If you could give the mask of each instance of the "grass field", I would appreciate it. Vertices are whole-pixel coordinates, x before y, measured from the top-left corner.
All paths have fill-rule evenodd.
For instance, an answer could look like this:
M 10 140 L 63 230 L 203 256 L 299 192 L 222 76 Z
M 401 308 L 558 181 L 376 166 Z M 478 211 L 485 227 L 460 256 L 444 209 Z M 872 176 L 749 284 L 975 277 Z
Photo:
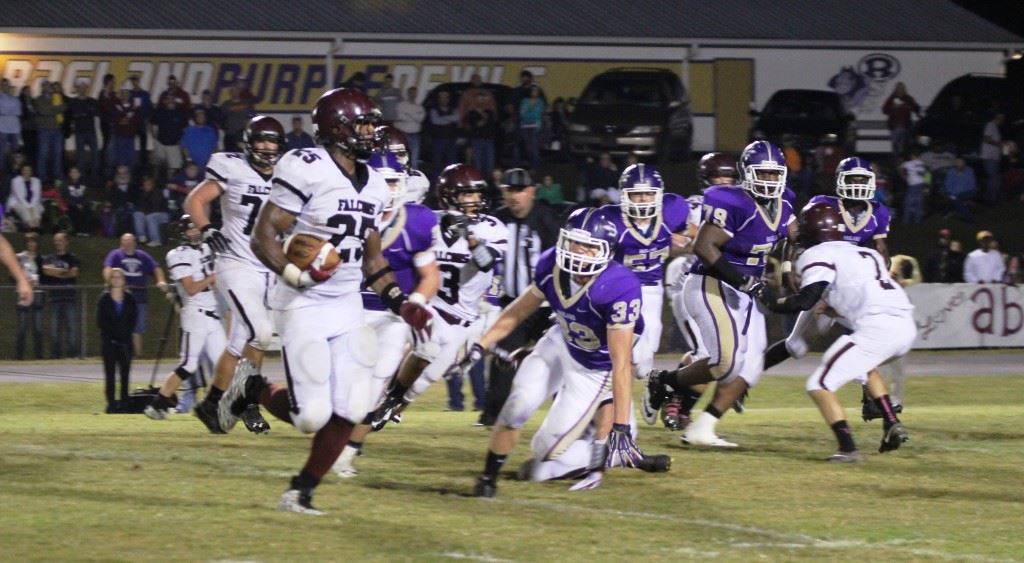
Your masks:
M 239 429 L 228 436 L 210 436 L 192 416 L 180 416 L 159 424 L 139 416 L 98 415 L 88 398 L 100 396 L 96 384 L 6 384 L 0 392 L 0 560 L 28 560 L 424 560 L 533 561 L 722 559 L 727 560 L 1014 560 L 1024 558 L 1024 431 L 1024 377 L 923 377 L 911 379 L 907 392 L 911 405 L 904 417 L 913 439 L 895 454 L 874 455 L 881 432 L 879 423 L 851 423 L 862 451 L 873 452 L 862 466 L 833 466 L 820 460 L 834 450 L 833 438 L 802 391 L 803 378 L 773 377 L 756 389 L 746 415 L 728 414 L 719 431 L 744 446 L 734 451 L 685 450 L 675 436 L 659 427 L 643 427 L 640 444 L 649 452 L 669 452 L 675 459 L 671 473 L 655 475 L 615 469 L 595 492 L 569 493 L 565 482 L 539 484 L 502 480 L 496 500 L 467 498 L 486 451 L 486 431 L 469 426 L 475 413 L 441 413 L 443 389 L 437 386 L 407 414 L 407 422 L 373 437 L 360 461 L 361 476 L 345 482 L 329 475 L 314 500 L 329 515 L 315 519 L 273 510 L 288 478 L 304 461 L 310 439 L 279 422 L 269 436 L 252 436 Z M 508 474 L 529 456 L 525 439 L 509 459 Z M 850 387 L 841 395 L 853 419 L 860 391 Z

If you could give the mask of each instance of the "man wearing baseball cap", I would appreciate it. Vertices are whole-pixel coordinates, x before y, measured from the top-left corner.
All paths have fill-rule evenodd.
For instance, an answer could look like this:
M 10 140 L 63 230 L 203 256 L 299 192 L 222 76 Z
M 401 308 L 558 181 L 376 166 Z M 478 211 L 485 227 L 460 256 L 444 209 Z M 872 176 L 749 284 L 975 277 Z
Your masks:
M 1002 283 L 1005 270 L 1005 262 L 992 232 L 983 229 L 976 234 L 976 238 L 979 247 L 968 254 L 964 264 L 964 280 L 968 283 Z

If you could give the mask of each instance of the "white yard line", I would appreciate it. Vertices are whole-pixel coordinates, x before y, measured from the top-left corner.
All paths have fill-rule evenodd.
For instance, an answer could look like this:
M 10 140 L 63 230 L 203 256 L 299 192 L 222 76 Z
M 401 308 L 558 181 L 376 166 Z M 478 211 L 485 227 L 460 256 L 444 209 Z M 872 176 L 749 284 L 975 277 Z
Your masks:
M 514 560 L 498 558 L 485 554 L 466 553 L 454 551 L 447 551 L 445 552 L 435 553 L 434 555 L 447 558 L 462 560 L 477 561 L 488 563 L 512 563 Z

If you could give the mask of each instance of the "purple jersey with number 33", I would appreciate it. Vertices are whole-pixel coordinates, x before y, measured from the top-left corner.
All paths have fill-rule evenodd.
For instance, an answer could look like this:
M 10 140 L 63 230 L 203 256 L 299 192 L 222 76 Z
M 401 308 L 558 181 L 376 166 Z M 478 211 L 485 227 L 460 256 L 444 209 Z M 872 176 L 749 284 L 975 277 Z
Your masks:
M 399 286 L 407 295 L 414 290 L 419 276 L 413 259 L 418 253 L 431 251 L 434 244 L 433 238 L 438 224 L 436 216 L 432 210 L 419 204 L 407 203 L 397 211 L 390 224 L 385 227 L 381 235 L 382 252 L 394 274 Z M 362 297 L 364 309 L 382 311 L 387 309 L 377 294 L 371 290 L 363 288 Z
M 874 239 L 887 238 L 890 224 L 890 213 L 887 207 L 882 203 L 866 202 L 866 208 L 859 216 L 854 216 L 843 204 L 840 198 L 836 196 L 818 195 L 810 199 L 807 206 L 823 203 L 839 211 L 843 219 L 845 228 L 843 235 L 843 240 L 861 246 L 872 246 Z
M 634 220 L 624 215 L 621 205 L 613 204 L 602 207 L 601 212 L 616 225 L 619 237 L 614 260 L 626 266 L 635 273 L 643 285 L 658 285 L 662 283 L 664 265 L 669 256 L 673 233 L 681 233 L 686 230 L 689 208 L 686 199 L 676 194 L 667 194 L 663 196 L 662 212 L 643 230 L 635 225 Z
M 604 270 L 573 293 L 570 283 L 570 275 L 556 266 L 556 250 L 551 248 L 540 255 L 534 274 L 534 284 L 541 292 L 556 314 L 563 338 L 573 359 L 588 369 L 607 370 L 611 369 L 607 335 L 610 327 L 633 327 L 635 335 L 643 332 L 643 321 L 640 314 L 642 304 L 641 287 L 639 280 L 629 269 L 613 261 Z
M 723 256 L 738 272 L 757 278 L 761 277 L 765 268 L 767 255 L 778 241 L 787 236 L 789 222 L 795 220 L 791 203 L 785 197 L 777 200 L 774 217 L 769 217 L 768 212 L 755 202 L 754 198 L 740 186 L 716 186 L 705 190 L 702 211 L 702 222 L 709 222 L 724 230 L 731 238 L 720 248 Z M 692 273 L 707 274 L 707 268 L 699 258 L 691 269 Z

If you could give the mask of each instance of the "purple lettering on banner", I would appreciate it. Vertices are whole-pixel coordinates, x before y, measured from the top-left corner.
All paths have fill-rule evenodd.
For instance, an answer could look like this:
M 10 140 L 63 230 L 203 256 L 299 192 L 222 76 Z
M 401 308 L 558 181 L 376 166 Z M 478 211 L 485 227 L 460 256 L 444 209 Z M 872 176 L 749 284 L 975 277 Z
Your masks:
M 281 64 L 278 68 L 275 84 L 272 90 L 271 103 L 276 104 L 281 103 L 281 97 L 287 91 L 287 95 L 283 101 L 284 104 L 291 104 L 295 93 L 295 83 L 297 82 L 300 71 L 299 65 L 295 64 Z
M 315 93 L 317 98 L 323 90 L 327 82 L 326 75 L 326 67 L 322 64 L 311 64 L 306 67 L 306 74 L 299 97 L 299 104 L 306 106 L 312 104 L 311 93 Z
M 388 71 L 388 65 L 367 65 L 365 72 L 367 79 L 365 88 L 367 92 L 379 90 L 382 85 L 382 80 L 377 80 L 374 75 L 385 75 Z
M 212 93 L 214 101 L 218 103 L 221 98 L 221 94 L 222 90 L 229 87 L 235 83 L 240 73 L 241 69 L 240 65 L 232 63 L 225 63 L 220 65 L 217 75 Z
M 1005 337 L 1018 333 L 1024 324 L 1024 310 L 1019 303 L 1012 301 L 1008 295 L 1009 288 L 1003 285 L 1001 294 L 1003 309 L 1003 319 L 1002 336 Z M 1016 325 L 1011 328 L 1010 323 L 1011 311 L 1015 312 Z M 1019 296 L 1019 291 L 1016 291 L 1017 295 Z
M 988 302 L 987 306 L 977 309 L 972 317 L 972 325 L 976 332 L 980 334 L 994 334 L 994 296 L 990 290 L 986 288 L 980 288 L 971 295 L 971 301 L 977 304 L 977 299 L 979 295 L 984 295 Z M 987 324 L 982 324 L 982 318 L 987 319 Z
M 266 98 L 268 85 L 270 81 L 270 76 L 273 65 L 264 62 L 259 70 L 259 78 L 256 77 L 257 65 L 250 65 L 250 72 L 248 77 L 248 81 L 250 86 L 250 91 L 254 94 L 256 104 L 262 103 Z M 258 81 L 259 87 L 255 87 Z
M 964 292 L 958 292 L 950 298 L 944 306 L 940 310 L 935 313 L 928 315 L 923 324 L 918 323 L 918 327 L 920 332 L 920 340 L 927 341 L 929 336 L 943 324 L 948 320 L 949 313 L 951 313 L 957 308 L 964 303 Z

